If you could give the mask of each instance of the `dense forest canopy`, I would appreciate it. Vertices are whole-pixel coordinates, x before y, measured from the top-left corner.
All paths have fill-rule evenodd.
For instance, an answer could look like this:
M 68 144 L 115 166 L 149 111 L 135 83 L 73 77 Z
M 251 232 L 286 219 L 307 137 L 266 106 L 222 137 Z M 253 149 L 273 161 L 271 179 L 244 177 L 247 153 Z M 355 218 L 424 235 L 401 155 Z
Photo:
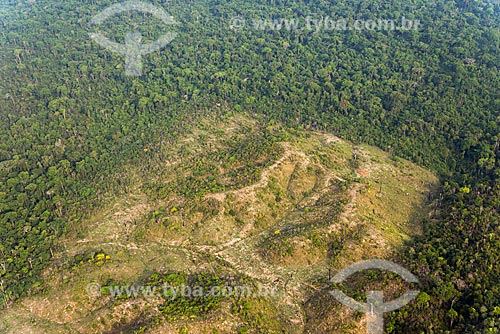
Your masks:
M 52 257 L 55 240 L 64 234 L 68 224 L 76 222 L 104 200 L 107 194 L 127 191 L 126 165 L 135 164 L 144 178 L 156 162 L 166 160 L 160 149 L 204 116 L 215 117 L 246 111 L 263 123 L 299 128 L 324 130 L 354 141 L 373 144 L 434 170 L 442 176 L 439 223 L 426 226 L 426 234 L 409 246 L 403 257 L 415 274 L 425 281 L 425 292 L 431 297 L 423 309 L 395 314 L 388 325 L 394 333 L 425 331 L 463 333 L 497 333 L 500 328 L 500 229 L 498 209 L 500 205 L 500 5 L 494 1 L 457 0 L 361 1 L 228 1 L 149 1 L 170 13 L 179 24 L 165 27 L 159 19 L 136 12 L 119 14 L 97 28 L 89 24 L 94 15 L 115 2 L 106 0 L 32 1 L 0 0 L 0 188 L 0 306 L 29 292 Z M 240 29 L 231 29 L 231 20 L 237 16 L 247 20 L 306 17 L 310 15 L 337 18 L 406 18 L 420 21 L 420 29 L 404 31 L 315 31 L 256 29 L 248 24 Z M 104 49 L 88 37 L 97 29 L 120 43 L 132 27 L 141 33 L 147 43 L 172 30 L 179 34 L 164 50 L 143 57 L 144 74 L 138 78 L 124 75 L 124 58 Z

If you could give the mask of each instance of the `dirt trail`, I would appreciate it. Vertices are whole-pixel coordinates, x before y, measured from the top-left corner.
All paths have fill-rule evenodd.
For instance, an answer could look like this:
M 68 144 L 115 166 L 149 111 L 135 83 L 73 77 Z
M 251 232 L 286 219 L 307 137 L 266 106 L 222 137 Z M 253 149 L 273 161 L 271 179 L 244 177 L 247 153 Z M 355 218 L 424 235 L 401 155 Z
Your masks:
M 189 248 L 202 252 L 206 252 L 229 263 L 239 272 L 267 284 L 278 286 L 286 292 L 287 297 L 294 303 L 298 303 L 303 299 L 305 292 L 311 288 L 303 283 L 319 276 L 327 274 L 324 263 L 303 267 L 299 269 L 292 269 L 273 264 L 263 259 L 259 254 L 259 243 L 267 236 L 271 234 L 276 230 L 282 229 L 289 225 L 291 221 L 299 220 L 301 218 L 290 216 L 286 219 L 288 223 L 281 226 L 274 226 L 252 236 L 234 238 L 225 243 L 216 246 L 194 245 Z M 251 192 L 260 187 L 266 186 L 271 172 L 292 155 L 298 155 L 304 161 L 310 163 L 309 158 L 302 152 L 293 151 L 287 147 L 283 156 L 272 166 L 263 171 L 260 181 L 254 185 L 230 193 L 246 193 Z M 349 202 L 345 207 L 341 217 L 342 221 L 349 221 L 354 213 L 356 197 L 361 185 L 356 183 L 349 191 Z M 326 192 L 330 190 L 329 186 L 332 179 L 346 181 L 322 168 L 325 173 L 321 181 L 320 189 L 306 200 L 311 201 L 317 200 Z M 328 232 L 338 228 L 338 224 L 327 227 Z M 362 169 L 369 169 L 368 165 L 363 164 Z M 220 194 L 208 195 L 218 198 Z

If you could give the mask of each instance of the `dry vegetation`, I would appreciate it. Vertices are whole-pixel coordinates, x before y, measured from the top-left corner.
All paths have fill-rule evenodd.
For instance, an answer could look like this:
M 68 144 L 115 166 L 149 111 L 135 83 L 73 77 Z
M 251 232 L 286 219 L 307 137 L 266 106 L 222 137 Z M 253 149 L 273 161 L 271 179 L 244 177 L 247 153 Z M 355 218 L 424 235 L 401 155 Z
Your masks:
M 263 129 L 247 118 L 240 116 L 219 122 L 206 122 L 159 155 L 161 169 L 150 171 L 134 171 L 135 186 L 126 197 L 115 199 L 113 204 L 73 226 L 59 246 L 52 268 L 44 274 L 44 283 L 33 296 L 23 299 L 2 314 L 0 329 L 7 333 L 132 333 L 149 326 L 148 333 L 347 333 L 361 333 L 363 326 L 363 317 L 336 303 L 325 291 L 327 276 L 361 259 L 391 257 L 404 242 L 420 232 L 420 222 L 429 212 L 425 200 L 438 181 L 432 173 L 406 161 L 392 159 L 388 153 L 365 145 L 357 146 L 324 133 L 308 132 L 286 132 L 277 128 Z M 159 313 L 160 298 L 118 300 L 108 296 L 90 297 L 85 289 L 90 282 L 142 282 L 152 274 L 167 272 L 241 277 L 247 282 L 277 288 L 275 297 L 221 300 L 216 312 L 179 318 L 169 322 Z M 259 140 L 263 131 L 280 134 L 270 150 L 277 156 L 254 156 L 251 164 L 259 169 L 256 176 L 235 158 L 229 164 L 219 158 L 237 142 L 243 147 Z M 192 176 L 194 170 L 212 166 L 199 175 L 201 180 L 212 173 L 214 182 L 223 189 L 210 188 L 200 193 L 186 194 L 181 192 L 183 180 Z M 110 257 L 101 261 L 94 260 L 99 253 Z M 148 148 L 153 151 L 165 148 Z

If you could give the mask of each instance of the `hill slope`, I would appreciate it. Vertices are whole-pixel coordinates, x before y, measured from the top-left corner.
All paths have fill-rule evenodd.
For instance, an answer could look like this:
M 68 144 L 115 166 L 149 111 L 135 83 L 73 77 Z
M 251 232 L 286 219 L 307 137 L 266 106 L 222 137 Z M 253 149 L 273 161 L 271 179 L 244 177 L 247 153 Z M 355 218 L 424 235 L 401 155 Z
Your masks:
M 422 219 L 430 212 L 425 202 L 438 181 L 432 173 L 373 147 L 354 144 L 324 133 L 305 131 L 285 131 L 277 127 L 263 128 L 249 118 L 239 115 L 220 121 L 205 121 L 174 142 L 166 153 L 171 158 L 144 178 L 130 165 L 131 188 L 120 198 L 109 199 L 109 204 L 70 228 L 65 239 L 60 242 L 52 264 L 45 273 L 37 294 L 19 301 L 3 312 L 5 333 L 130 333 L 147 328 L 149 333 L 220 333 L 279 333 L 326 332 L 338 328 L 358 334 L 363 330 L 363 318 L 332 300 L 321 306 L 332 313 L 326 315 L 317 309 L 318 291 L 324 288 L 328 275 L 362 259 L 393 257 L 405 241 L 420 233 Z M 212 300 L 171 301 L 160 297 L 113 298 L 103 289 L 101 295 L 89 294 L 88 285 L 92 283 L 101 286 L 131 284 L 150 285 L 180 282 L 200 283 L 197 277 L 201 273 L 212 284 L 227 285 L 235 281 L 254 287 L 265 287 L 274 293 L 267 296 L 228 297 Z M 154 154 L 155 147 L 144 148 Z

